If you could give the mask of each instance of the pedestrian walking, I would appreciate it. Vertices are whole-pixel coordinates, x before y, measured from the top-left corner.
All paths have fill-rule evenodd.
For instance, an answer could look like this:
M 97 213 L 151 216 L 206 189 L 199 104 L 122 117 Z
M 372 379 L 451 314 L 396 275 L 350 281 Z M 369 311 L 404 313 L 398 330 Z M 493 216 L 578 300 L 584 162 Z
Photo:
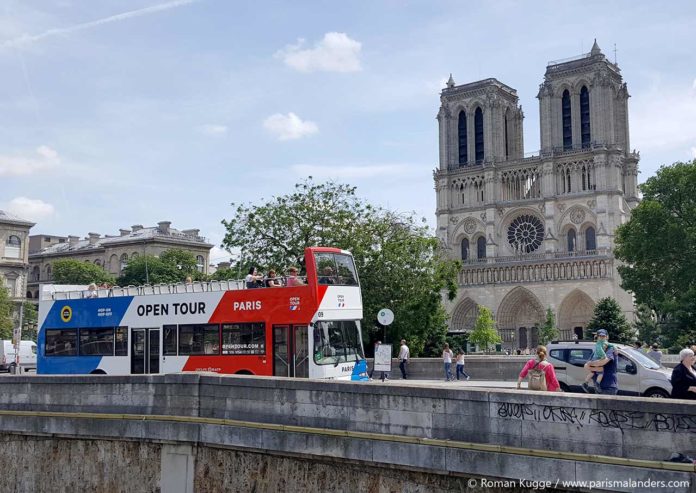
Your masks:
M 399 364 L 403 379 L 407 379 L 407 366 L 410 355 L 410 351 L 406 343 L 405 339 L 402 339 L 401 342 L 400 350 L 398 358 L 400 363 Z
M 560 386 L 556 377 L 554 368 L 552 364 L 546 360 L 547 354 L 547 348 L 544 346 L 538 346 L 536 352 L 537 358 L 529 360 L 525 365 L 519 375 L 516 389 L 520 389 L 522 380 L 529 376 L 529 384 L 528 388 L 532 390 L 541 390 L 555 392 L 560 390 Z
M 464 354 L 462 350 L 459 350 L 457 354 L 456 361 L 456 377 L 458 381 L 460 378 L 460 374 L 468 381 L 471 377 L 464 371 L 465 365 L 464 358 Z
M 445 381 L 453 381 L 453 376 L 451 372 L 451 369 L 453 354 L 452 350 L 450 348 L 448 343 L 445 343 L 444 348 L 442 355 L 444 365 Z
M 680 359 L 680 363 L 674 367 L 671 378 L 672 388 L 671 398 L 696 400 L 696 372 L 693 367 L 696 361 L 696 357 L 691 349 L 685 348 L 679 353 Z

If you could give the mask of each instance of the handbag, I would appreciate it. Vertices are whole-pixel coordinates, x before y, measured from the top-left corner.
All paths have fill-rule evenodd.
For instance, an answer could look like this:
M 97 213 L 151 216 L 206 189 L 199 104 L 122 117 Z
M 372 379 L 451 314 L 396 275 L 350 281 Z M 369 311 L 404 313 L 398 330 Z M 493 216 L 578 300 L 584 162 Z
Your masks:
M 540 366 L 541 360 L 533 368 L 529 370 L 528 375 L 528 390 L 547 391 L 546 374 L 542 369 L 538 369 L 539 364 Z

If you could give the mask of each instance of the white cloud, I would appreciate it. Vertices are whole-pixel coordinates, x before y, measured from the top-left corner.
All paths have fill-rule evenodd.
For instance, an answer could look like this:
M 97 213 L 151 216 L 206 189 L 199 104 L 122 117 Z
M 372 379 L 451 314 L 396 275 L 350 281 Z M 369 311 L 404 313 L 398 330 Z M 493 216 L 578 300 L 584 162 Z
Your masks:
M 201 132 L 207 135 L 213 136 L 217 136 L 226 135 L 228 130 L 228 127 L 224 125 L 212 124 L 203 125 L 199 128 Z
M 410 164 L 401 164 L 396 163 L 392 164 L 360 165 L 329 166 L 304 164 L 293 165 L 291 168 L 297 175 L 305 177 L 310 176 L 323 179 L 360 179 L 365 178 L 388 177 L 392 178 L 396 176 L 403 177 L 407 175 L 412 175 L 422 171 L 423 167 Z
M 361 43 L 348 37 L 345 33 L 330 32 L 325 34 L 323 39 L 315 44 L 313 48 L 302 49 L 305 43 L 305 39 L 299 39 L 295 45 L 288 45 L 274 55 L 278 58 L 282 58 L 285 64 L 301 72 L 327 71 L 332 72 L 354 72 L 362 70 L 360 61 Z
M 657 81 L 648 91 L 634 95 L 629 113 L 631 120 L 631 146 L 641 150 L 652 151 L 677 150 L 682 153 L 690 151 L 696 141 L 696 91 L 696 87 L 690 87 L 686 84 L 669 86 Z
M 314 134 L 318 132 L 318 127 L 314 122 L 301 120 L 296 114 L 291 112 L 286 115 L 278 113 L 267 118 L 264 122 L 264 128 L 276 136 L 280 140 L 292 140 L 297 139 Z
M 696 159 L 696 147 L 691 147 L 691 153 L 693 158 Z
M 53 36 L 70 34 L 79 31 L 93 28 L 102 25 L 147 15 L 174 8 L 190 4 L 198 0 L 176 0 L 151 6 L 114 15 L 100 19 L 63 28 L 54 28 L 36 35 L 30 35 L 26 34 L 0 43 L 0 48 L 10 48 L 30 44 Z
M 6 208 L 10 212 L 22 218 L 37 222 L 41 220 L 52 216 L 55 212 L 54 206 L 39 199 L 32 199 L 25 197 L 16 197 L 10 201 Z
M 35 155 L 0 155 L 0 177 L 7 176 L 17 176 L 30 175 L 48 170 L 58 165 L 60 160 L 56 151 L 47 146 L 43 145 L 36 149 Z

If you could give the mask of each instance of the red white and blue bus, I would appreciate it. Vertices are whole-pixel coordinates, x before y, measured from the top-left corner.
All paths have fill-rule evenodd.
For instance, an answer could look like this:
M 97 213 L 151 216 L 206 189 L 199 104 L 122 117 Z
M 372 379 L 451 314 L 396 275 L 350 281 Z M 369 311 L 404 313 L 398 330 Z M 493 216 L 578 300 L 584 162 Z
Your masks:
M 61 291 L 59 285 L 47 289 L 40 299 L 37 373 L 42 374 L 104 374 L 115 375 L 204 371 L 216 373 L 340 379 L 362 379 L 365 366 L 361 334 L 362 303 L 358 276 L 351 253 L 339 249 L 323 247 L 312 247 L 305 250 L 306 277 L 302 285 L 249 289 L 244 281 L 215 281 L 200 283 L 114 288 L 92 291 L 82 289 Z

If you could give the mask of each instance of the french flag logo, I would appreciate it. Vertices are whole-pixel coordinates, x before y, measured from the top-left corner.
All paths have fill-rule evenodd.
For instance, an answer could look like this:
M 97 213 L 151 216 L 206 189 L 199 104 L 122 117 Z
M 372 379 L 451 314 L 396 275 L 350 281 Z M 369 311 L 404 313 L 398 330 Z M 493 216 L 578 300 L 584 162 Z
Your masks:
M 299 306 L 297 305 L 291 305 L 290 308 L 291 311 L 297 311 L 299 308 Z
M 338 307 L 340 308 L 345 307 L 345 303 L 338 303 Z

